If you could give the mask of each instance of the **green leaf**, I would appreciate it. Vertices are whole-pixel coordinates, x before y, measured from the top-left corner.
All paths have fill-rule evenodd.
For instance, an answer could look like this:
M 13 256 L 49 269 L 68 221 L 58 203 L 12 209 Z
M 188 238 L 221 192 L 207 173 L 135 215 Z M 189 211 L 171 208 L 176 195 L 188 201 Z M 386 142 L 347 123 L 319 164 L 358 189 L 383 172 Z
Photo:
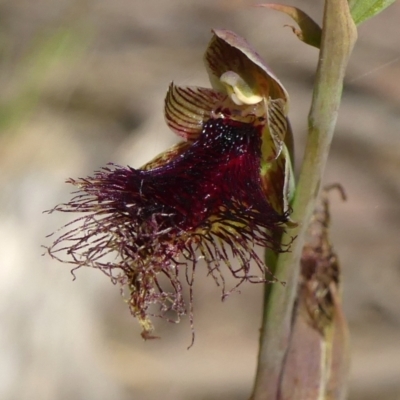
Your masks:
M 349 0 L 349 4 L 352 17 L 356 25 L 358 25 L 368 19 L 376 15 L 395 2 L 397 0 Z

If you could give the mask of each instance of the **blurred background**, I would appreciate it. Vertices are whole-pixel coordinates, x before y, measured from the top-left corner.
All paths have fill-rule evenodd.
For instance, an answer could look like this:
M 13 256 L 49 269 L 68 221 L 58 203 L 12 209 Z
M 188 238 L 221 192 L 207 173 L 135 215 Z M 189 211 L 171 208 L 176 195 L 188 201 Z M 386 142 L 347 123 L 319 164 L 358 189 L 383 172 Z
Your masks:
M 229 0 L 1 0 L 0 5 L 0 341 L 0 398 L 4 400 L 126 400 L 187 400 L 248 399 L 255 370 L 262 301 L 262 285 L 245 285 L 222 304 L 218 287 L 199 269 L 195 291 L 196 345 L 188 351 L 191 338 L 187 318 L 178 325 L 156 320 L 156 331 L 163 339 L 143 342 L 137 322 L 133 320 L 117 289 L 99 271 L 80 269 L 74 282 L 67 266 L 42 256 L 42 245 L 51 243 L 45 236 L 61 227 L 71 216 L 41 212 L 69 199 L 71 188 L 63 182 L 69 177 L 85 177 L 108 162 L 138 167 L 178 140 L 163 123 L 163 100 L 169 83 L 210 86 L 201 61 L 213 27 L 233 29 L 254 45 L 286 87 L 291 97 L 291 119 L 297 146 L 297 159 L 301 160 L 313 80 L 318 52 L 298 41 L 286 24 L 292 24 L 288 17 L 272 11 L 250 8 L 251 1 Z M 400 2 L 360 27 L 358 42 L 348 70 L 343 101 L 326 175 L 326 183 L 340 182 L 349 194 L 345 204 L 332 194 L 333 239 L 344 273 L 344 307 L 350 324 L 352 347 L 352 368 L 350 378 L 350 400 L 400 400 Z M 302 8 L 320 22 L 323 1 L 294 0 L 290 3 Z

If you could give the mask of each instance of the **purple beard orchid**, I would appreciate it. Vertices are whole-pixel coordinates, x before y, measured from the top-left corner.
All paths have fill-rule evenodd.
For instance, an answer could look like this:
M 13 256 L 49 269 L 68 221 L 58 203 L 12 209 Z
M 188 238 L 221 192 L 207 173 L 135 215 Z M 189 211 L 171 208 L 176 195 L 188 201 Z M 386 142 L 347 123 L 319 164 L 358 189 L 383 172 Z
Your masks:
M 227 268 L 237 280 L 236 287 L 245 281 L 262 282 L 275 279 L 256 253 L 255 246 L 269 247 L 276 251 L 287 251 L 289 244 L 283 249 L 275 237 L 290 224 L 288 202 L 293 186 L 289 152 L 291 133 L 287 117 L 288 96 L 284 88 L 246 41 L 230 31 L 218 30 L 214 34 L 205 55 L 205 62 L 213 89 L 170 85 L 165 102 L 165 116 L 168 126 L 184 140 L 138 169 L 109 165 L 88 178 L 66 181 L 79 188 L 70 202 L 59 205 L 50 211 L 77 212 L 84 214 L 66 226 L 66 231 L 48 249 L 51 256 L 78 267 L 87 266 L 99 269 L 124 288 L 131 312 L 141 323 L 143 338 L 151 338 L 153 327 L 150 316 L 163 316 L 172 310 L 178 318 L 188 312 L 192 323 L 192 290 L 195 270 L 201 259 L 218 285 L 222 285 L 223 297 L 227 294 L 222 268 Z M 189 312 L 182 293 L 185 280 L 190 288 Z M 250 272 L 252 261 L 257 265 L 261 273 Z M 155 312 L 152 305 L 159 306 Z

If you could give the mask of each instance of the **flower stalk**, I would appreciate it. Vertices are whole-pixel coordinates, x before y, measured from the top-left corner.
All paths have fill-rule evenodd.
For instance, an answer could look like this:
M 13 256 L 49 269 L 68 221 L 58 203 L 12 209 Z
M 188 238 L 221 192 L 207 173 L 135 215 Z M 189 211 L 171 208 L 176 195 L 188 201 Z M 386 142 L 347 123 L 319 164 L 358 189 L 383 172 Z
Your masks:
M 308 136 L 304 159 L 292 204 L 293 211 L 292 218 L 299 225 L 289 232 L 297 237 L 291 248 L 291 252 L 276 255 L 273 270 L 278 280 L 286 282 L 285 288 L 281 285 L 273 285 L 266 289 L 264 312 L 260 338 L 260 346 L 257 371 L 252 400 L 274 400 L 281 399 L 280 394 L 283 373 L 288 350 L 292 336 L 293 311 L 297 296 L 300 272 L 300 261 L 307 229 L 315 207 L 333 135 L 342 93 L 343 81 L 348 60 L 357 37 L 357 32 L 346 0 L 326 0 L 323 22 L 320 52 L 310 113 Z M 288 241 L 288 234 L 284 232 L 282 242 Z M 274 257 L 268 255 L 269 262 Z

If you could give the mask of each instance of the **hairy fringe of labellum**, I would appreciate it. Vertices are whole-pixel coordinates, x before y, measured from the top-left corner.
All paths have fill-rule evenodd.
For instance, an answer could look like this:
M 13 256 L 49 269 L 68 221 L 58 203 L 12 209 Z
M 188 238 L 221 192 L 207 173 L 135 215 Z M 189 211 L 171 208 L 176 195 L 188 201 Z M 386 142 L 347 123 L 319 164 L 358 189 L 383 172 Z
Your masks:
M 164 316 L 172 310 L 178 319 L 188 312 L 183 296 L 182 287 L 185 280 L 190 289 L 189 317 L 193 328 L 192 306 L 194 275 L 199 261 L 203 259 L 210 275 L 222 289 L 223 298 L 245 281 L 260 282 L 275 280 L 255 251 L 256 245 L 272 248 L 277 251 L 286 251 L 274 239 L 274 235 L 288 219 L 288 215 L 280 215 L 274 211 L 261 187 L 260 174 L 261 128 L 251 124 L 224 119 L 212 119 L 205 123 L 201 135 L 192 145 L 183 147 L 181 152 L 175 152 L 172 159 L 150 169 L 136 169 L 111 165 L 95 173 L 93 177 L 67 181 L 80 189 L 69 203 L 60 205 L 49 211 L 80 212 L 85 214 L 66 226 L 67 232 L 60 236 L 48 250 L 52 256 L 62 261 L 73 264 L 77 268 L 88 266 L 99 269 L 109 276 L 114 284 L 119 283 L 129 291 L 129 304 L 131 312 L 144 326 L 143 336 L 149 339 L 152 328 L 149 316 Z M 233 289 L 227 291 L 222 269 L 225 265 L 238 281 Z M 261 273 L 256 275 L 250 271 L 253 260 Z M 159 314 L 150 313 L 149 307 L 155 304 L 159 306 Z M 239 267 L 231 263 L 231 256 L 239 261 Z M 167 290 L 161 282 L 165 279 L 169 282 Z

